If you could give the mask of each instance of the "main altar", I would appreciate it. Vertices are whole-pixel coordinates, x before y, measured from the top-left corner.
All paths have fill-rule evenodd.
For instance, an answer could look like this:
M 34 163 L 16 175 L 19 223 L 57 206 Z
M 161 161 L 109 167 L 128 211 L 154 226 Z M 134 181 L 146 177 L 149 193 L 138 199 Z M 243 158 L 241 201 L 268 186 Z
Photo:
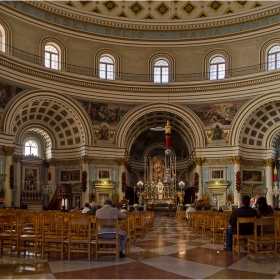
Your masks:
M 144 183 L 141 181 L 137 184 L 140 191 L 138 194 L 139 199 L 138 200 L 147 205 L 147 210 L 164 211 L 171 211 L 176 210 L 177 206 L 177 197 L 181 199 L 185 195 L 181 187 L 181 192 L 176 190 L 176 157 L 174 153 L 170 148 L 170 144 L 171 126 L 168 120 L 165 129 L 166 146 L 165 155 L 163 158 L 154 158 L 145 163 L 145 178 Z

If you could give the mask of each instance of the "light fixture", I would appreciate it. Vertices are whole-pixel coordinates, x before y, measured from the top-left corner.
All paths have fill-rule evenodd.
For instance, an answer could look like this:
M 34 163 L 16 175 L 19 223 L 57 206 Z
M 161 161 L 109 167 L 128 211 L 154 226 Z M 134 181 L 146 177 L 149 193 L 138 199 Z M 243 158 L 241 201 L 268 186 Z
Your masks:
M 155 131 L 165 131 L 165 128 L 160 126 L 156 126 L 158 127 L 154 127 L 150 128 L 150 130 Z

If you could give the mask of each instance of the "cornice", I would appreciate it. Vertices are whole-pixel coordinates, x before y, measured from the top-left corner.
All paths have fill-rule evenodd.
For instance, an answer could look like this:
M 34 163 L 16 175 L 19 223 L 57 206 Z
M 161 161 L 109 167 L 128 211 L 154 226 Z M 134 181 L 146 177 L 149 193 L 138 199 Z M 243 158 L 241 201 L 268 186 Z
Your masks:
M 225 19 L 204 19 L 198 24 L 199 20 L 191 21 L 169 22 L 166 23 L 154 21 L 151 23 L 147 21 L 134 21 L 123 18 L 113 18 L 102 15 L 102 18 L 84 11 L 70 11 L 65 8 L 54 6 L 54 4 L 43 1 L 3 1 L 0 5 L 9 11 L 13 12 L 15 17 L 17 13 L 39 23 L 50 25 L 64 30 L 73 31 L 78 32 L 80 36 L 94 36 L 104 40 L 117 40 L 124 43 L 133 41 L 144 44 L 153 44 L 155 41 L 160 42 L 169 42 L 175 44 L 188 44 L 197 42 L 207 42 L 214 41 L 218 39 L 221 41 L 244 37 L 257 33 L 261 31 L 266 31 L 270 28 L 274 28 L 280 25 L 280 6 L 266 8 L 261 11 L 251 11 L 246 15 L 235 15 L 231 16 L 227 15 Z M 45 18 L 39 18 L 36 12 L 28 14 L 28 8 L 35 9 L 46 14 Z M 103 30 L 96 31 L 99 27 Z M 8 5 L 2 4 L 5 2 L 10 4 Z M 72 21 L 69 26 L 69 21 Z M 80 23 L 82 25 L 77 27 Z M 21 5 L 21 8 L 17 7 Z
M 93 14 L 90 14 L 86 11 L 70 11 L 67 9 L 62 7 L 54 6 L 54 4 L 50 2 L 40 1 L 25 1 L 25 5 L 34 6 L 41 10 L 68 18 L 72 18 L 85 23 L 90 22 L 98 25 L 107 26 L 117 27 L 125 29 L 130 29 L 137 30 L 135 29 L 146 30 L 162 30 L 170 32 L 171 31 L 178 31 L 178 29 L 184 30 L 193 29 L 201 29 L 233 25 L 244 23 L 251 22 L 257 19 L 263 19 L 269 16 L 276 15 L 280 13 L 280 7 L 269 7 L 261 11 L 249 11 L 248 14 L 243 15 L 233 15 L 229 20 L 228 16 L 227 19 L 203 19 L 203 22 L 199 23 L 198 24 L 198 20 L 192 21 L 180 20 L 179 24 L 177 23 L 170 22 L 163 25 L 162 22 L 153 21 L 153 23 L 147 22 L 139 22 L 139 20 L 135 20 L 122 18 L 112 18 L 102 14 L 102 18 Z
M 135 82 L 131 85 L 124 81 L 114 81 L 114 82 L 99 80 L 93 81 L 92 77 L 83 76 L 75 77 L 71 73 L 56 71 L 54 72 L 43 67 L 17 60 L 12 57 L 2 53 L 0 53 L 0 62 L 2 70 L 1 72 L 2 78 L 11 79 L 9 74 L 6 78 L 4 73 L 8 73 L 7 69 L 10 69 L 15 72 L 32 76 L 32 78 L 44 79 L 50 82 L 65 84 L 71 86 L 75 86 L 92 90 L 107 92 L 135 93 L 135 98 L 130 94 L 130 101 L 139 102 L 139 95 L 147 94 L 148 98 L 152 98 L 151 92 L 154 94 L 154 99 L 159 93 L 161 97 L 162 95 L 170 93 L 176 101 L 175 94 L 178 94 L 178 97 L 182 103 L 182 94 L 188 93 L 193 94 L 200 92 L 205 92 L 204 98 L 212 98 L 212 92 L 241 88 L 257 86 L 270 83 L 277 82 L 280 80 L 280 71 L 263 72 L 253 77 L 242 77 L 230 79 L 226 79 L 217 83 L 214 82 L 210 84 L 207 80 L 204 85 L 202 80 L 199 85 L 193 85 L 196 83 L 189 82 L 189 86 L 184 83 L 171 83 L 164 87 L 160 87 L 151 82 L 151 86 L 145 83 L 145 88 L 140 81 L 137 85 Z M 122 96 L 127 100 L 125 94 Z M 242 97 L 244 98 L 244 93 Z M 19 75 L 18 73 L 17 80 Z

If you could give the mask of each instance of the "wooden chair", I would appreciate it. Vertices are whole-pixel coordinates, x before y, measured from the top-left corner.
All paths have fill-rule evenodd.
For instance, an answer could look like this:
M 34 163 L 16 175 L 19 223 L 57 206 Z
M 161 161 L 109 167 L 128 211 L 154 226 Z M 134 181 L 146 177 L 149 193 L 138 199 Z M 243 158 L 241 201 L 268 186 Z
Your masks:
M 263 254 L 267 256 L 273 255 L 276 261 L 277 259 L 277 233 L 276 220 L 274 216 L 269 217 L 263 217 L 256 220 L 254 227 L 254 235 L 248 238 L 248 259 L 253 258 L 258 263 L 258 255 Z
M 96 243 L 95 260 L 98 261 L 100 255 L 109 254 L 114 254 L 116 257 L 116 263 L 119 259 L 120 255 L 120 237 L 118 233 L 119 231 L 119 223 L 118 219 L 100 219 L 96 218 Z M 98 232 L 100 227 L 105 228 L 106 228 L 112 237 L 113 238 L 105 238 Z M 113 234 L 116 233 L 118 234 Z
M 25 256 L 27 251 L 33 251 L 35 256 L 35 259 L 37 259 L 37 254 L 41 252 L 41 247 L 40 249 L 41 242 L 41 238 L 39 226 L 38 215 L 35 213 L 29 212 L 28 214 L 27 212 L 23 214 L 18 216 L 18 225 L 17 246 L 17 256 L 19 257 L 20 253 L 23 252 Z
M 193 230 L 195 235 L 197 236 L 201 234 L 202 234 L 202 229 L 204 221 L 204 214 L 200 213 L 196 213 L 195 211 L 194 220 Z
M 242 235 L 240 233 L 240 229 L 242 226 L 242 224 L 249 224 L 251 223 L 253 228 L 255 225 L 256 217 L 238 217 L 237 220 L 237 233 L 235 234 L 233 234 L 233 251 L 238 253 L 238 257 L 239 257 L 241 248 L 247 246 L 247 239 L 254 236 L 254 234 Z
M 70 217 L 69 220 L 68 238 L 66 241 L 68 244 L 68 260 L 72 259 L 71 258 L 71 254 L 74 253 L 80 253 L 87 254 L 88 260 L 89 261 L 90 261 L 92 256 L 93 256 L 93 252 L 92 247 L 93 247 L 95 243 L 94 236 L 92 235 L 91 226 L 91 219 L 89 216 L 85 215 L 84 216 L 78 217 Z
M 64 217 L 47 216 L 43 216 L 42 219 L 41 225 L 42 239 L 42 259 L 46 253 L 53 252 L 60 253 L 60 257 L 63 261 L 65 235 L 64 234 Z
M 9 248 L 10 254 L 11 257 L 12 255 L 13 249 L 14 247 L 16 251 L 17 232 L 17 228 L 16 223 L 17 216 L 10 213 L 6 213 L 8 214 L 1 215 L 0 218 L 0 241 L 1 255 L 3 255 L 3 251 L 4 247 Z
M 144 215 L 141 213 L 136 212 L 134 215 L 134 221 L 133 234 L 133 238 L 134 242 L 136 241 L 137 237 L 143 238 L 145 235 L 145 224 Z
M 228 226 L 228 215 L 222 213 L 220 214 L 215 214 L 212 219 L 212 222 L 210 230 L 211 234 L 211 241 L 213 244 L 216 243 L 220 243 L 224 244 L 225 242 L 225 235 L 226 229 Z
M 202 238 L 205 239 L 207 237 L 211 237 L 211 229 L 213 214 L 213 212 L 207 212 L 204 216 L 204 220 L 202 228 Z

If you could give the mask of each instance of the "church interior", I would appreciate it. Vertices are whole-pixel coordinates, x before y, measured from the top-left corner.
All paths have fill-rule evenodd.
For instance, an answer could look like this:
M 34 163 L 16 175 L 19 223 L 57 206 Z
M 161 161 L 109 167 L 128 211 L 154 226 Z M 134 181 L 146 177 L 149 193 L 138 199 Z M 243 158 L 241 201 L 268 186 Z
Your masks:
M 120 278 L 141 279 L 233 278 L 238 279 L 255 278 L 280 279 L 280 270 L 275 268 L 275 262 L 268 260 L 265 268 L 247 260 L 245 253 L 234 259 L 229 252 L 222 252 L 222 244 L 213 244 L 193 234 L 188 225 L 175 219 L 176 213 L 194 203 L 197 210 L 221 209 L 226 211 L 238 208 L 243 195 L 248 195 L 254 200 L 260 196 L 266 197 L 268 204 L 278 211 L 280 204 L 280 94 L 279 90 L 280 62 L 280 1 L 157 1 L 76 1 L 0 1 L 0 209 L 40 211 L 53 210 L 79 211 L 88 203 L 102 204 L 109 197 L 117 207 L 132 210 L 151 211 L 155 213 L 154 231 L 132 244 L 130 256 L 116 263 L 112 260 L 81 264 L 79 259 L 61 262 L 52 258 L 34 261 L 32 257 L 25 257 L 26 267 L 31 266 L 36 279 Z M 25 268 L 23 275 L 17 269 L 0 271 L 0 278 L 5 278 L 8 273 L 16 279 L 32 277 Z M 20 263 L 16 257 L 4 255 L 1 263 Z M 184 267 L 190 269 L 194 264 L 196 272 L 185 272 Z M 209 253 L 209 259 L 197 258 L 205 253 Z M 104 267 L 112 267 L 112 274 L 104 271 Z M 140 275 L 133 275 L 136 268 Z

